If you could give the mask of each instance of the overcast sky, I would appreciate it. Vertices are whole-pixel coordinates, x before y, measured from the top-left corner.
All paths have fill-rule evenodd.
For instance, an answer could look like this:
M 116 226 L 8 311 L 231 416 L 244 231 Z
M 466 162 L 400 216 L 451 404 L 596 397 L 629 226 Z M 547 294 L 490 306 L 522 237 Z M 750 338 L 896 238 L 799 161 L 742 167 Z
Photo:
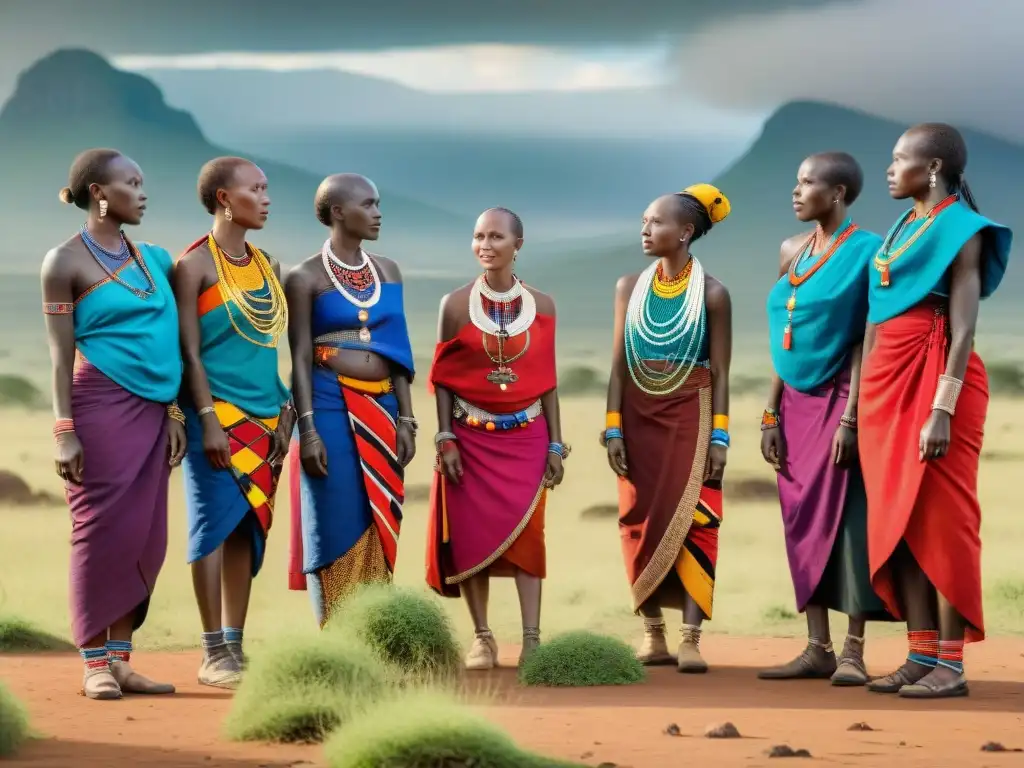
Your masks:
M 193 0 L 142 2 L 131 0 L 0 0 L 0 98 L 7 95 L 18 71 L 54 48 L 71 45 L 91 48 L 135 70 L 268 69 L 290 71 L 334 69 L 383 78 L 422 91 L 458 93 L 572 92 L 671 86 L 680 99 L 708 108 L 734 109 L 743 121 L 793 98 L 824 98 L 904 121 L 946 119 L 1024 141 L 1024 106 L 1018 83 L 1024 64 L 1019 41 L 1024 15 L 1024 0 L 649 0 L 640 4 L 623 0 L 532 0 L 502 3 L 487 11 L 478 0 L 378 0 L 372 3 Z

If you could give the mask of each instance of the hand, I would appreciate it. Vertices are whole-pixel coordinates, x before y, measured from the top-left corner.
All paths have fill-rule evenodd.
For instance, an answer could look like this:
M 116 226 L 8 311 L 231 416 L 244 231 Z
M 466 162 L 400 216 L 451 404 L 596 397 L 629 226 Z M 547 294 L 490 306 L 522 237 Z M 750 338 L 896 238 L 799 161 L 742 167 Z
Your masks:
M 950 437 L 950 417 L 948 413 L 938 409 L 933 409 L 925 425 L 921 430 L 919 444 L 919 460 L 923 461 L 941 458 L 948 452 Z
M 220 424 L 211 419 L 204 422 L 203 427 L 203 450 L 211 465 L 216 469 L 227 470 L 231 465 L 231 454 L 229 442 L 226 434 Z
M 318 433 L 314 430 L 310 430 L 300 435 L 300 461 L 305 472 L 311 477 L 322 478 L 327 476 L 327 455 L 325 447 Z
M 186 433 L 184 425 L 176 419 L 168 417 L 169 464 L 172 468 L 178 466 L 181 462 L 184 456 L 186 449 Z
M 564 470 L 562 457 L 558 454 L 549 451 L 547 458 L 547 465 L 544 478 L 544 486 L 549 489 L 553 489 L 561 483 L 564 475 Z
M 854 430 L 844 425 L 840 425 L 835 434 L 832 441 L 831 458 L 834 465 L 841 466 L 847 466 L 853 462 L 857 455 L 857 435 Z
M 447 479 L 456 484 L 459 484 L 463 475 L 463 469 L 460 454 L 457 445 L 452 441 L 442 443 L 442 447 L 440 455 L 441 467 Z
M 704 478 L 705 484 L 709 481 L 720 484 L 723 480 L 724 472 L 727 461 L 728 449 L 724 446 L 717 444 L 710 444 L 705 467 Z
M 619 476 L 626 477 L 628 470 L 624 440 L 620 438 L 612 438 L 607 441 L 606 446 L 608 462 L 615 473 Z
M 403 468 L 409 465 L 416 453 L 415 435 L 411 425 L 405 422 L 400 422 L 397 431 L 397 457 L 400 464 Z
M 83 450 L 80 442 L 74 432 L 66 432 L 57 436 L 55 458 L 55 469 L 58 475 L 67 482 L 75 484 L 80 484 L 82 480 L 84 464 Z
M 286 457 L 290 447 L 290 432 L 283 429 L 284 424 L 279 421 L 279 425 L 271 435 L 271 447 L 267 460 L 268 464 L 274 466 L 283 462 Z
M 762 430 L 761 443 L 761 452 L 765 461 L 771 465 L 776 472 L 780 471 L 785 458 L 785 440 L 780 427 L 774 427 Z

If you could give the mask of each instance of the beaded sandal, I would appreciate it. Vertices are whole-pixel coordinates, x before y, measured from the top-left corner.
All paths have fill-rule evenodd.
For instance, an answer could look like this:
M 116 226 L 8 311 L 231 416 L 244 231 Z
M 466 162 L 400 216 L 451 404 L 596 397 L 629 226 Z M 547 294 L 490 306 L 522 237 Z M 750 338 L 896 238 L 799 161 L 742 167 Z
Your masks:
M 863 656 L 864 639 L 851 636 L 847 636 L 835 673 L 832 675 L 831 682 L 833 686 L 847 687 L 862 686 L 868 682 L 869 678 Z
M 473 643 L 465 659 L 465 668 L 469 671 L 484 671 L 492 669 L 497 666 L 498 654 L 498 647 L 492 632 L 488 630 L 481 630 L 476 633 Z
M 523 632 L 523 645 L 519 660 L 520 667 L 529 656 L 533 653 L 540 644 L 540 632 L 539 628 L 528 627 L 524 627 Z
M 645 666 L 669 665 L 675 663 L 676 659 L 670 652 L 667 645 L 665 620 L 661 617 L 653 618 L 644 617 L 644 638 L 641 645 L 636 654 L 637 659 Z

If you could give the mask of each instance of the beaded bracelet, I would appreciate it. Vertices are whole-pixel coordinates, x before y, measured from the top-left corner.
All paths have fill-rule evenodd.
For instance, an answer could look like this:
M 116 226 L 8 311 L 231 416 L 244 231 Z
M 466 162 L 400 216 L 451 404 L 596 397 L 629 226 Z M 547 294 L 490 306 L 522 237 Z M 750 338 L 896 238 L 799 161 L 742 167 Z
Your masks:
M 778 428 L 780 426 L 780 422 L 777 411 L 772 408 L 765 408 L 762 415 L 761 424 L 761 430 L 764 431 L 770 429 Z
M 710 443 L 714 445 L 720 445 L 727 448 L 730 446 L 730 437 L 728 432 L 723 429 L 717 428 L 712 430 Z
M 623 433 L 621 428 L 617 427 L 610 427 L 605 430 L 604 435 L 604 440 L 605 444 L 608 440 L 615 439 L 624 439 Z
M 713 429 L 728 432 L 729 428 L 729 415 L 717 414 L 713 416 Z
M 857 428 L 857 417 L 846 416 L 845 413 L 840 419 L 841 426 L 845 427 L 856 432 Z
M 57 418 L 53 428 L 53 436 L 56 438 L 63 434 L 72 433 L 75 431 L 73 419 L 69 418 Z
M 553 441 L 549 443 L 548 452 L 557 455 L 564 460 L 567 458 L 571 450 L 570 446 L 563 443 Z
M 174 401 L 167 406 L 167 416 L 182 425 L 186 424 L 185 416 L 182 410 L 178 405 L 176 401 Z
M 453 442 L 458 440 L 457 435 L 449 431 L 439 431 L 435 436 L 434 441 L 436 446 L 440 446 L 443 442 Z
M 416 436 L 418 429 L 418 421 L 414 417 L 408 416 L 399 416 L 398 421 L 399 425 L 405 424 L 410 427 L 412 431 L 414 436 Z
M 938 384 L 932 406 L 932 410 L 942 410 L 950 415 L 954 415 L 957 403 L 963 383 L 961 380 L 945 375 L 940 375 Z
M 622 423 L 620 412 L 610 411 L 606 413 L 606 430 L 611 429 L 621 429 Z

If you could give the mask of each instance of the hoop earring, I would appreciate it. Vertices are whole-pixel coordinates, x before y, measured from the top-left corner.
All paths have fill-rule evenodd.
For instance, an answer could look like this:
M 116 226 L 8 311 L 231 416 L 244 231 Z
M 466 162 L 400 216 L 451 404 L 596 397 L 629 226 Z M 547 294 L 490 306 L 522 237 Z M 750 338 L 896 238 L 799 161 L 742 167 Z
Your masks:
M 106 217 L 108 210 L 109 205 L 107 200 L 99 200 L 99 217 L 101 220 Z
M 929 176 L 929 187 L 934 189 L 937 184 L 936 172 L 932 171 Z

